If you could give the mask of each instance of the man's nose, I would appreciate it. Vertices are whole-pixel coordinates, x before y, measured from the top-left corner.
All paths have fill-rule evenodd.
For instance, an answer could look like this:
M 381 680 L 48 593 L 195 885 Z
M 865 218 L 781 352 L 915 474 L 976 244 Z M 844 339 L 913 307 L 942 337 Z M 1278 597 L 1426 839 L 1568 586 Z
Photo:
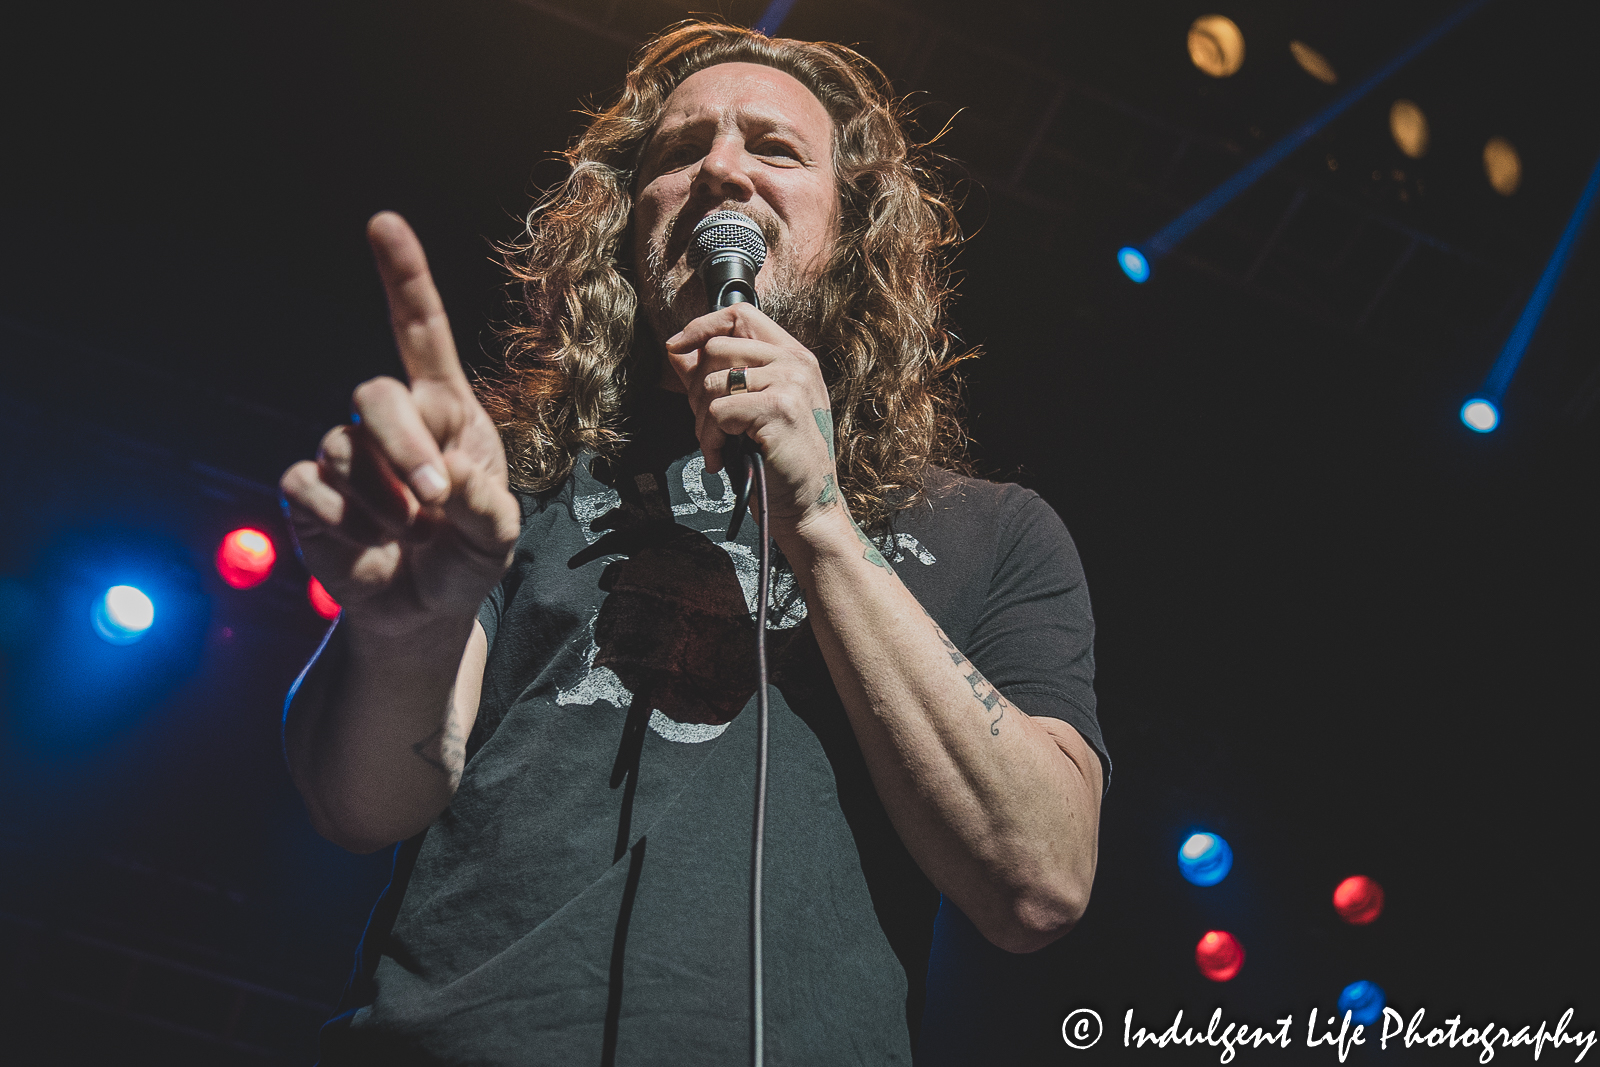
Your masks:
M 754 195 L 754 187 L 749 173 L 751 160 L 741 141 L 735 138 L 718 138 L 702 160 L 696 183 L 711 200 L 747 201 Z

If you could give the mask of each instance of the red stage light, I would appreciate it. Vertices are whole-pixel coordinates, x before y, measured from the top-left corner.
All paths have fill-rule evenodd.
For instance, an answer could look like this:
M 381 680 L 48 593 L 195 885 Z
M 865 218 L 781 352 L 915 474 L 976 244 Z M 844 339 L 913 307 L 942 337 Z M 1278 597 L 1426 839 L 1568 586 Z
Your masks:
M 1206 933 L 1197 944 L 1195 951 L 1196 962 L 1202 974 L 1212 981 L 1223 982 L 1232 979 L 1242 967 L 1245 957 L 1245 952 L 1238 940 L 1229 932 L 1212 930 Z
M 1341 918 L 1352 925 L 1365 925 L 1375 920 L 1381 914 L 1384 904 L 1384 893 L 1380 884 L 1365 876 L 1357 875 L 1344 879 L 1334 890 L 1333 903 Z
M 340 612 L 340 607 L 316 578 L 312 577 L 309 581 L 308 588 L 308 598 L 315 611 L 325 619 L 334 619 Z
M 253 528 L 242 528 L 231 531 L 223 538 L 217 551 L 215 560 L 218 573 L 226 583 L 236 589 L 250 588 L 267 580 L 277 556 L 272 542 L 266 534 Z

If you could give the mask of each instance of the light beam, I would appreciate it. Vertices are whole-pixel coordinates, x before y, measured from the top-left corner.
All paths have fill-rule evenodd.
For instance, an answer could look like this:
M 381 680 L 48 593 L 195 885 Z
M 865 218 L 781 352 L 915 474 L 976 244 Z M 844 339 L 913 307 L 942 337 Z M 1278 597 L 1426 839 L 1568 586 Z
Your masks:
M 1462 408 L 1461 418 L 1468 427 L 1480 433 L 1491 432 L 1499 424 L 1498 408 L 1554 291 L 1578 236 L 1584 227 L 1600 186 L 1600 160 L 1597 160 L 1552 254 L 1529 299 L 1480 389 Z M 1486 414 L 1481 405 L 1488 405 L 1495 417 L 1482 426 Z
M 775 36 L 788 16 L 796 0 L 771 0 L 765 11 L 757 21 L 754 28 L 761 33 L 769 37 Z
M 1171 251 L 1194 230 L 1224 207 L 1350 107 L 1490 1 L 1471 0 L 1311 118 L 1288 133 L 1166 226 L 1136 247 L 1151 265 Z M 1124 261 L 1119 251 L 1119 265 Z

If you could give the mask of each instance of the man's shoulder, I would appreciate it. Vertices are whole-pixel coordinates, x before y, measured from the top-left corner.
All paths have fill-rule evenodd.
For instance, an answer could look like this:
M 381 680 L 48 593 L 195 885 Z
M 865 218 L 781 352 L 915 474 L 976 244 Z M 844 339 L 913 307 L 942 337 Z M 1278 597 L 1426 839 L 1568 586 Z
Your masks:
M 1028 552 L 1048 556 L 1063 548 L 1075 555 L 1066 526 L 1052 505 L 1035 491 L 1020 484 L 974 477 L 941 468 L 930 467 L 923 477 L 923 493 L 916 503 L 892 514 L 888 523 L 896 536 L 903 532 L 922 538 L 934 538 L 946 544 L 959 543 L 969 551 L 988 550 L 1008 557 L 1019 547 L 1028 546 Z
M 1043 502 L 1034 491 L 1014 482 L 1002 482 L 966 475 L 943 468 L 930 466 L 924 473 L 922 498 L 905 512 L 912 513 L 924 511 L 932 518 L 944 512 L 970 515 L 974 517 L 1007 515 L 1036 501 Z
M 569 502 L 587 492 L 607 488 L 598 483 L 590 467 L 597 457 L 592 449 L 585 448 L 579 451 L 565 475 L 546 488 L 538 489 L 513 483 L 510 488 L 521 508 L 524 526 L 534 517 L 549 510 L 559 501 Z

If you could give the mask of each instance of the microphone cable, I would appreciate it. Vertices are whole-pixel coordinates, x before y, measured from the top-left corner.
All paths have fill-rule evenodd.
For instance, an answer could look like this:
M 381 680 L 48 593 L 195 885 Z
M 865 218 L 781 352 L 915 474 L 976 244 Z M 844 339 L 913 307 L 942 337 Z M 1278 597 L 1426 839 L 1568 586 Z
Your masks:
M 766 807 L 769 725 L 766 625 L 770 582 L 770 544 L 767 491 L 763 458 L 759 450 L 751 449 L 745 460 L 747 476 L 759 501 L 758 523 L 760 540 L 756 644 L 758 681 L 757 700 L 756 788 L 752 851 L 751 914 L 752 954 L 752 1060 L 754 1067 L 764 1067 L 764 1014 L 762 912 L 764 837 Z
M 768 671 L 766 637 L 771 564 L 767 485 L 762 454 L 747 435 L 727 439 L 722 452 L 725 469 L 741 472 L 740 484 L 733 486 L 735 502 L 727 539 L 735 542 L 752 492 L 759 503 L 758 523 L 760 544 L 756 616 L 757 686 L 757 729 L 755 806 L 752 836 L 750 926 L 751 954 L 752 1064 L 756 1067 L 764 1065 L 764 984 L 762 902 L 769 732 Z M 686 254 L 689 267 L 701 278 L 713 309 L 721 309 L 743 301 L 761 309 L 754 281 L 767 256 L 765 237 L 758 223 L 739 212 L 724 210 L 709 214 L 695 225 Z
M 742 465 L 742 478 L 734 488 L 735 506 L 728 533 L 729 542 L 736 540 L 752 492 L 759 503 L 758 516 L 759 558 L 756 607 L 757 701 L 756 780 L 751 859 L 751 899 L 750 906 L 751 960 L 752 1060 L 753 1067 L 764 1067 L 764 984 L 762 899 L 769 736 L 768 666 L 766 632 L 770 593 L 771 547 L 764 457 L 748 437 L 729 438 L 724 451 L 724 466 L 738 470 L 733 461 Z

